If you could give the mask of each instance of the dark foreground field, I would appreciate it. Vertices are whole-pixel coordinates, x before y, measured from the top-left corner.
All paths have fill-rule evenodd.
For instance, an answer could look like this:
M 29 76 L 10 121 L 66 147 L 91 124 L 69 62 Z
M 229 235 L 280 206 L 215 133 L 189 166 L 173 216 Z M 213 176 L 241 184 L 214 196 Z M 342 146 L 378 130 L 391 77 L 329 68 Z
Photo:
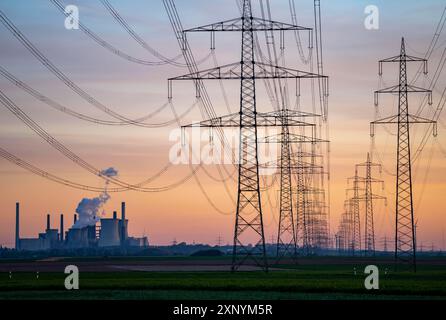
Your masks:
M 197 259 L 176 257 L 166 258 L 61 259 L 41 261 L 0 261 L 0 299 L 215 299 L 219 300 L 246 299 L 428 299 L 446 299 L 446 259 L 442 258 L 421 260 L 416 274 L 409 272 L 394 272 L 391 260 L 379 259 L 374 261 L 357 258 L 307 258 L 294 265 L 290 263 L 275 266 L 269 273 L 254 270 L 234 273 L 226 271 L 199 271 L 203 270 L 227 270 L 229 260 L 224 258 Z M 80 290 L 65 290 L 63 267 L 69 264 L 78 265 L 80 272 Z M 364 289 L 364 267 L 368 264 L 376 264 L 380 270 L 380 290 L 369 290 Z M 189 271 L 192 266 L 195 271 Z

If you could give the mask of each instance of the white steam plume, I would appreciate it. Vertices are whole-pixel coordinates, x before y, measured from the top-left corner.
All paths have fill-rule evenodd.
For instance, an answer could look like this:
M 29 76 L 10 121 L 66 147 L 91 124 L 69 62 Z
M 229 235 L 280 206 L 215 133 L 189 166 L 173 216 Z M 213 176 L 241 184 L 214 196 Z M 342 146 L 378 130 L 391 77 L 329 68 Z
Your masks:
M 108 181 L 106 181 L 104 188 L 104 192 L 97 197 L 91 198 L 83 198 L 79 203 L 76 209 L 76 213 L 78 214 L 78 218 L 76 222 L 73 226 L 73 228 L 82 228 L 95 225 L 103 214 L 105 212 L 101 211 L 101 210 L 104 205 L 110 198 L 109 194 L 107 193 Z M 114 177 L 118 175 L 118 172 L 115 168 L 112 167 L 102 170 L 100 174 L 107 177 Z

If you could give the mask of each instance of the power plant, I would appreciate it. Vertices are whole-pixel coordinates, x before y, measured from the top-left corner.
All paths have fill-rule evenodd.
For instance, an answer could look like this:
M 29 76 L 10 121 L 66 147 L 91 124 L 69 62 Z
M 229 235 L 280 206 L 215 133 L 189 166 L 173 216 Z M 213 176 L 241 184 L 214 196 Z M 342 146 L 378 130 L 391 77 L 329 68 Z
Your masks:
M 51 228 L 50 220 L 51 216 L 47 213 L 46 228 L 44 232 L 38 234 L 38 238 L 20 238 L 20 205 L 17 201 L 16 206 L 16 221 L 15 247 L 17 250 L 32 251 L 37 251 L 57 249 L 74 249 L 102 247 L 120 247 L 124 248 L 133 247 L 148 247 L 149 244 L 147 236 L 141 237 L 128 237 L 128 219 L 125 218 L 125 201 L 121 205 L 121 218 L 117 218 L 117 212 L 114 210 L 112 218 L 108 218 L 104 217 L 99 219 L 99 224 L 95 222 L 92 224 L 80 227 L 76 224 L 78 215 L 74 214 L 73 226 L 64 232 L 64 214 L 60 215 L 60 228 Z

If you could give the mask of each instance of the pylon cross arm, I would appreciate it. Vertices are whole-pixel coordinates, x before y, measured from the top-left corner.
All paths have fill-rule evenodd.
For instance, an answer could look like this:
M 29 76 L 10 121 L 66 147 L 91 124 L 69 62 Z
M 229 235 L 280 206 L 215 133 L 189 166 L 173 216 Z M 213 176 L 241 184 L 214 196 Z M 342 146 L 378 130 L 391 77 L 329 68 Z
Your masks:
M 418 124 L 432 124 L 433 126 L 433 135 L 437 137 L 437 121 L 430 119 L 425 118 L 418 116 L 409 114 L 408 117 L 408 123 L 413 124 L 417 123 Z M 387 117 L 382 119 L 376 120 L 370 123 L 370 134 L 373 138 L 375 131 L 375 125 L 382 124 L 399 124 L 398 117 L 398 115 L 392 115 L 394 116 Z
M 392 62 L 399 62 L 403 61 L 410 62 L 427 62 L 427 59 L 421 58 L 416 57 L 405 54 L 405 60 L 401 59 L 401 55 L 399 55 L 384 59 L 380 60 L 379 59 L 379 63 Z
M 321 139 L 303 135 L 293 134 L 289 134 L 289 136 L 287 142 L 290 143 L 310 143 L 314 144 L 319 143 L 327 143 L 330 141 Z M 282 143 L 284 142 L 281 134 L 276 134 L 278 135 L 272 135 L 264 137 L 259 137 L 258 139 L 258 143 Z
M 218 22 L 200 26 L 184 30 L 183 33 L 192 32 L 225 32 L 244 31 L 243 20 L 240 16 L 239 18 L 236 18 Z M 289 31 L 287 30 L 306 31 L 311 32 L 312 28 L 275 21 L 254 17 L 251 18 L 252 31 Z
M 314 128 L 316 124 L 302 121 L 298 119 L 296 115 L 292 113 L 288 114 L 284 116 L 279 113 L 281 112 L 273 111 L 274 112 L 257 113 L 255 117 L 257 127 L 280 127 L 284 121 L 286 121 L 289 127 L 299 127 L 306 126 Z M 235 113 L 219 117 L 217 117 L 194 123 L 182 126 L 182 128 L 198 127 L 207 128 L 219 127 L 236 128 L 240 128 L 240 112 Z M 302 117 L 307 117 L 307 114 L 303 114 Z M 284 120 L 285 116 L 286 120 Z
M 413 85 L 408 84 L 404 87 L 406 88 L 408 93 L 423 93 L 421 92 L 427 93 L 431 93 L 432 91 L 433 90 L 423 88 Z M 378 90 L 375 91 L 375 94 L 384 93 L 399 93 L 400 91 L 400 85 L 396 85 Z
M 278 78 L 299 79 L 308 79 L 321 78 L 328 82 L 328 77 L 323 75 L 318 74 L 284 67 L 276 65 L 272 65 L 259 62 L 254 62 L 253 64 L 254 70 L 252 70 L 253 76 L 257 79 L 274 79 Z M 171 78 L 168 79 L 169 82 L 181 80 L 218 80 L 222 79 L 227 80 L 239 80 L 243 78 L 241 64 L 239 61 L 234 63 L 228 64 L 199 71 Z M 324 88 L 328 88 L 327 84 Z M 169 83 L 169 88 L 172 86 Z

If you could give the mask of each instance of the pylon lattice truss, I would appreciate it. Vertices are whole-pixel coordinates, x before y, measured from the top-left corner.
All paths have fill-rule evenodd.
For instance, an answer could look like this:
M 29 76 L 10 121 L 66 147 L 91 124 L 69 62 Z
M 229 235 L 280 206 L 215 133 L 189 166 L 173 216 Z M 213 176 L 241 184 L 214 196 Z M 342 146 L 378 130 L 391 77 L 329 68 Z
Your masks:
M 373 184 L 377 183 L 384 184 L 383 180 L 374 179 L 372 176 L 372 167 L 378 167 L 381 173 L 381 165 L 372 162 L 371 158 L 369 153 L 367 153 L 367 158 L 366 162 L 362 163 L 356 165 L 357 168 L 365 167 L 365 178 L 363 179 L 365 186 L 365 193 L 357 200 L 365 202 L 364 227 L 364 254 L 368 256 L 374 256 L 376 247 L 375 246 L 375 239 L 374 216 L 374 200 L 385 200 L 387 204 L 387 202 L 385 197 L 379 195 L 373 194 Z
M 239 113 L 221 117 L 216 117 L 194 124 L 205 127 L 231 127 L 239 129 L 239 154 L 238 165 L 239 173 L 237 202 L 234 237 L 232 271 L 236 270 L 249 259 L 267 271 L 268 267 L 265 246 L 265 239 L 259 180 L 258 142 L 258 127 L 265 126 L 289 127 L 309 125 L 299 119 L 304 113 L 296 113 L 285 108 L 279 112 L 258 113 L 256 105 L 256 79 L 295 79 L 297 88 L 301 79 L 319 79 L 324 85 L 324 90 L 328 88 L 327 77 L 322 75 L 263 63 L 255 61 L 253 33 L 259 31 L 305 31 L 312 32 L 309 28 L 252 17 L 251 0 L 243 0 L 242 11 L 242 17 L 184 30 L 182 39 L 187 48 L 186 34 L 194 32 L 211 32 L 213 37 L 215 32 L 241 32 L 241 61 L 236 63 L 194 72 L 184 75 L 168 79 L 169 99 L 172 98 L 172 81 L 191 80 L 196 84 L 196 96 L 200 97 L 202 88 L 201 80 L 240 80 L 240 109 Z M 286 145 L 293 139 L 287 139 Z
M 375 200 L 387 200 L 383 196 L 372 193 L 372 185 L 376 183 L 383 183 L 383 181 L 372 177 L 372 167 L 380 167 L 380 165 L 372 162 L 368 152 L 366 162 L 355 165 L 355 175 L 347 179 L 347 181 L 352 181 L 353 187 L 345 190 L 347 198 L 344 205 L 344 210 L 336 237 L 337 249 L 354 255 L 358 252 L 362 252 L 366 255 L 375 255 L 375 238 L 374 223 L 373 208 Z M 359 170 L 365 167 L 365 176 L 359 176 Z M 361 213 L 361 203 L 364 203 L 364 213 Z M 353 197 L 347 196 L 353 191 Z
M 427 73 L 427 59 L 414 57 L 406 54 L 405 41 L 402 37 L 399 55 L 379 61 L 379 75 L 382 76 L 382 63 L 399 63 L 399 84 L 383 89 L 375 91 L 375 105 L 378 105 L 378 98 L 381 93 L 398 94 L 398 112 L 396 115 L 371 122 L 371 136 L 374 137 L 374 126 L 380 124 L 397 124 L 398 129 L 397 140 L 397 154 L 396 169 L 397 169 L 395 206 L 396 210 L 395 217 L 395 267 L 401 265 L 416 271 L 416 254 L 413 200 L 412 179 L 411 154 L 410 147 L 410 126 L 413 124 L 433 124 L 434 135 L 436 135 L 436 122 L 432 120 L 409 114 L 408 93 L 427 93 L 429 96 L 429 103 L 432 104 L 432 91 L 408 84 L 407 79 L 407 62 L 422 62 L 424 66 L 424 73 Z

